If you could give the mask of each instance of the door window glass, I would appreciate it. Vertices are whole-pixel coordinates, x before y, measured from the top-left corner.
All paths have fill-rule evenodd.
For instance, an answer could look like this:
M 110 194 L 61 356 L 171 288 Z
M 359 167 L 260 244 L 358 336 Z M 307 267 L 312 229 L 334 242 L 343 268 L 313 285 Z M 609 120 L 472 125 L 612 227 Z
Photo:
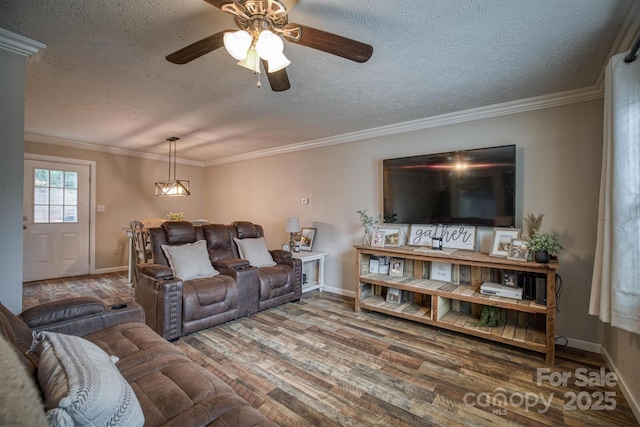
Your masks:
M 78 223 L 78 172 L 55 170 L 36 168 L 34 171 L 34 190 L 33 194 L 34 210 L 33 219 L 34 223 Z

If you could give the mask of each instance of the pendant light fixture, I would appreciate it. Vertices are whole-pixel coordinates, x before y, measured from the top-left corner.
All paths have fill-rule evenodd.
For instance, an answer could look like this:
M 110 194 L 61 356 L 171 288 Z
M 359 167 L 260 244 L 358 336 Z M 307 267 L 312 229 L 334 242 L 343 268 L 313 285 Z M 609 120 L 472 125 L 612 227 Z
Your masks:
M 161 181 L 155 183 L 156 196 L 186 196 L 190 195 L 189 186 L 189 181 L 179 180 L 176 177 L 176 141 L 181 138 L 176 137 L 166 138 L 169 143 L 169 176 L 167 181 Z M 173 166 L 173 180 L 171 171 Z

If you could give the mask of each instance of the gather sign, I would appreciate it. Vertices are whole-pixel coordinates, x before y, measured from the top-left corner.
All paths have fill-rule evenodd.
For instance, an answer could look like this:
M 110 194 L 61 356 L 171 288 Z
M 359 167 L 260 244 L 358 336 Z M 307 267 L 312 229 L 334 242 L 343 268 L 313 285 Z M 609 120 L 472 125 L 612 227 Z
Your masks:
M 449 225 L 435 224 L 419 225 L 415 224 L 411 226 L 408 244 L 414 246 L 432 246 L 432 238 L 442 238 L 442 247 L 447 248 L 470 250 L 475 250 L 476 234 L 476 226 Z

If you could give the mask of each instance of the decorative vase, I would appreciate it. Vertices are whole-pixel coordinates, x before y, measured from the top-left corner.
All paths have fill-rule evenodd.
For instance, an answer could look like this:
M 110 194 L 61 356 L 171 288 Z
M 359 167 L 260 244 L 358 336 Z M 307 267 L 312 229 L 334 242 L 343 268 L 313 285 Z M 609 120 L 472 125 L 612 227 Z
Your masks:
M 365 229 L 365 234 L 364 238 L 363 245 L 368 246 L 372 245 L 371 244 L 371 230 Z
M 548 263 L 550 258 L 549 255 L 550 254 L 546 251 L 536 251 L 535 254 L 535 261 L 538 263 Z

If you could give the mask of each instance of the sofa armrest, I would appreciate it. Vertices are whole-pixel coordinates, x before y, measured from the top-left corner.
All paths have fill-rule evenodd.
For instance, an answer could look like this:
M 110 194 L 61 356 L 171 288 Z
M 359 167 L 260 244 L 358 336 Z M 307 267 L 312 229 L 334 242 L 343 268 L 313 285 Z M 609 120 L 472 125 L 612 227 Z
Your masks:
M 273 250 L 268 251 L 271 253 L 272 257 L 276 263 L 280 264 L 282 263 L 281 261 L 292 259 L 292 255 L 290 251 L 285 251 L 280 249 L 277 249 Z
M 170 277 L 173 277 L 173 272 L 171 268 L 167 266 L 160 264 L 139 264 L 135 266 L 135 268 L 140 276 L 142 275 L 157 279 L 162 279 Z
M 217 260 L 212 263 L 213 267 L 219 270 L 222 269 L 237 269 L 241 268 L 250 267 L 250 263 L 248 260 L 237 258 L 228 258 L 230 259 Z
M 294 300 L 300 299 L 302 292 L 302 261 L 298 258 L 293 258 L 290 252 L 279 250 L 270 251 L 275 262 L 279 265 L 286 265 L 291 267 L 293 271 L 295 283 L 295 295 Z
M 41 304 L 24 311 L 20 316 L 34 331 L 50 331 L 79 336 L 83 336 L 114 325 L 130 322 L 144 322 L 144 309 L 136 303 L 125 303 L 107 307 L 100 299 L 89 297 L 78 297 Z
M 259 268 L 248 266 L 244 268 L 229 268 L 217 267 L 222 275 L 230 276 L 237 282 L 238 288 L 238 308 L 237 317 L 239 318 L 259 312 L 260 288 Z
M 147 265 L 138 269 L 137 283 L 134 289 L 135 301 L 144 308 L 146 324 L 165 339 L 174 340 L 182 336 L 182 315 L 183 281 L 171 275 L 159 278 L 144 273 L 159 273 L 163 275 L 167 272 L 161 268 L 172 270 L 166 266 L 158 265 L 152 268 L 153 265 Z

